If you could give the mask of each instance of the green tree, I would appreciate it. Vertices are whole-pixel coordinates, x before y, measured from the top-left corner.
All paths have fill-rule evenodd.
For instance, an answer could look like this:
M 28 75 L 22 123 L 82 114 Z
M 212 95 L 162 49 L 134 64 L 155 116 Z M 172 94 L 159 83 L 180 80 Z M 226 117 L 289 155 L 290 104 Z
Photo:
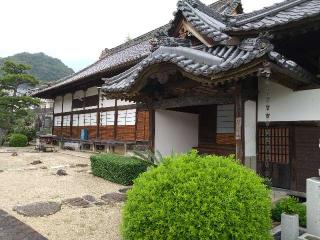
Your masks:
M 19 94 L 18 91 L 19 87 L 24 84 L 28 84 L 30 86 L 35 86 L 39 81 L 35 77 L 31 75 L 26 73 L 26 71 L 30 70 L 30 66 L 22 64 L 17 64 L 13 62 L 6 61 L 1 69 L 4 74 L 0 78 L 0 128 L 8 131 L 8 132 L 12 131 L 14 126 L 16 126 L 18 122 L 20 126 L 22 123 L 26 126 L 33 125 L 30 122 L 30 113 L 31 109 L 39 104 L 39 100 L 31 97 Z
M 25 72 L 31 69 L 31 66 L 23 64 L 19 64 L 9 61 L 5 61 L 3 67 L 0 69 L 2 70 L 4 74 L 0 79 L 0 89 L 2 90 L 6 90 L 10 92 L 12 92 L 13 97 L 17 96 L 18 90 L 20 86 L 24 84 L 28 84 L 30 86 L 36 86 L 39 82 L 35 77 Z

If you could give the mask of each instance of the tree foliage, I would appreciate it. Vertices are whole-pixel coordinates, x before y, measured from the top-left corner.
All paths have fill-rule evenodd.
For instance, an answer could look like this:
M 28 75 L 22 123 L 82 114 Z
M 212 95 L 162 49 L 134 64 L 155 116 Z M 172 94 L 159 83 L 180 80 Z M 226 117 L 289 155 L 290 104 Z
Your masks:
M 32 68 L 28 65 L 13 63 L 15 62 L 5 61 L 3 66 L 1 69 L 3 74 L 0 78 L 0 128 L 10 131 L 13 131 L 13 128 L 18 125 L 30 126 L 32 125 L 31 121 L 35 118 L 30 118 L 31 108 L 36 106 L 39 104 L 39 100 L 31 97 L 19 94 L 18 90 L 21 85 L 26 84 L 31 86 L 35 86 L 38 82 L 36 78 L 26 72 Z

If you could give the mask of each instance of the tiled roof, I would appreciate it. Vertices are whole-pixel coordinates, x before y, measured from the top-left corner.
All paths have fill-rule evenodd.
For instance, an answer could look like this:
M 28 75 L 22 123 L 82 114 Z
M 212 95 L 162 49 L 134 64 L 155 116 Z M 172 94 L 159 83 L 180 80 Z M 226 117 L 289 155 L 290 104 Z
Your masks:
M 43 93 L 47 91 L 67 85 L 82 79 L 87 78 L 96 74 L 105 72 L 113 70 L 135 62 L 143 58 L 144 58 L 150 54 L 150 45 L 149 41 L 155 33 L 168 27 L 168 24 L 150 32 L 139 37 L 129 41 L 126 43 L 109 50 L 106 56 L 84 69 L 70 76 L 68 76 L 56 82 L 52 85 L 42 87 L 44 88 L 36 89 L 29 95 L 36 96 L 40 93 Z
M 154 64 L 163 63 L 170 63 L 174 64 L 185 71 L 197 75 L 201 75 L 206 77 L 233 69 L 250 62 L 255 59 L 263 56 L 272 49 L 272 45 L 247 44 L 252 42 L 257 43 L 256 39 L 246 39 L 243 43 L 238 46 L 220 46 L 209 48 L 202 46 L 201 48 L 173 47 L 161 47 L 148 57 L 132 68 L 114 77 L 107 79 L 105 79 L 106 83 L 102 88 L 107 92 L 121 92 L 129 90 L 133 86 L 140 75 L 145 69 Z
M 180 0 L 178 3 L 178 12 L 176 12 L 175 19 L 171 24 L 166 25 L 110 50 L 106 50 L 105 57 L 86 68 L 66 78 L 60 80 L 53 85 L 37 90 L 31 94 L 35 96 L 40 93 L 48 92 L 54 89 L 70 84 L 79 80 L 88 79 L 96 74 L 108 72 L 125 66 L 129 66 L 151 54 L 149 41 L 157 31 L 166 31 L 174 26 L 178 18 L 178 14 L 182 14 L 195 29 L 206 36 L 213 39 L 217 44 L 226 44 L 225 40 L 229 39 L 235 32 L 242 31 L 262 31 L 296 21 L 311 17 L 320 15 L 320 0 L 287 0 L 255 12 L 233 16 L 228 15 L 231 9 L 237 6 L 241 6 L 241 0 L 221 0 L 209 6 L 207 6 L 198 0 Z M 232 47 L 224 46 L 227 49 Z
M 223 33 L 226 27 L 225 23 L 223 21 L 223 15 L 215 11 L 209 7 L 203 4 L 197 0 L 181 0 L 177 2 L 177 7 L 178 11 L 175 14 L 175 18 L 171 25 L 171 29 L 169 29 L 169 32 L 173 30 L 177 22 L 178 16 L 181 13 L 192 26 L 198 31 L 202 34 L 208 37 L 213 39 L 214 41 L 218 42 L 231 38 L 227 34 Z
M 320 0 L 287 0 L 282 2 L 263 9 L 246 14 L 241 14 L 230 19 L 232 26 L 231 30 L 234 31 L 262 30 L 286 24 L 310 17 L 315 16 L 320 14 Z
M 269 59 L 281 67 L 288 70 L 294 74 L 296 78 L 297 77 L 298 77 L 300 81 L 304 81 L 306 83 L 311 83 L 313 82 L 319 84 L 319 81 L 315 79 L 315 77 L 310 73 L 300 66 L 295 62 L 291 60 L 287 59 L 282 55 L 276 52 L 273 51 L 269 53 Z
M 70 76 L 63 79 L 51 86 L 32 92 L 31 95 L 35 96 L 41 92 L 48 91 L 52 89 L 64 86 L 84 78 L 100 73 L 112 70 L 121 67 L 130 63 L 130 62 L 134 63 L 134 62 L 147 56 L 150 54 L 150 46 L 149 41 L 144 41 L 125 49 L 115 53 L 105 58 L 100 60 L 86 68 Z

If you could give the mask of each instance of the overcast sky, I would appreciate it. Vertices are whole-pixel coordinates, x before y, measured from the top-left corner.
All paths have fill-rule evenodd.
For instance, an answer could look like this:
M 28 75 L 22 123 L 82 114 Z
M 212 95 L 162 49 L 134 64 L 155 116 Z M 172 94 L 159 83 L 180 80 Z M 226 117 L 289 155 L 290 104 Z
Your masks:
M 0 57 L 4 57 L 21 52 L 30 52 L 32 53 L 43 52 L 53 57 L 60 58 L 63 62 L 77 71 L 92 63 L 97 60 L 102 49 L 114 47 L 124 42 L 127 36 L 134 38 L 155 28 L 165 24 L 173 18 L 172 13 L 175 9 L 176 5 L 176 0 L 116 0 L 116 1 L 104 0 L 0 0 Z M 273 4 L 282 0 L 242 0 L 246 12 L 252 11 Z M 209 4 L 216 0 L 203 0 L 204 3 Z

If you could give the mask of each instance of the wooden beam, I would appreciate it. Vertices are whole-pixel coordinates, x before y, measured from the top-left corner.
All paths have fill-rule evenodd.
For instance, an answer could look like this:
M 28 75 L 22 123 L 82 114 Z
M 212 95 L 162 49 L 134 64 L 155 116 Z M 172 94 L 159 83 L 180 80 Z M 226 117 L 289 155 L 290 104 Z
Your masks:
M 208 47 L 210 47 L 214 46 L 214 41 L 211 39 L 205 36 L 200 33 L 188 22 L 184 20 L 183 20 L 182 24 L 185 29 L 191 33 L 200 41 Z
M 234 99 L 235 98 L 231 95 L 226 95 L 222 96 L 211 97 L 203 96 L 182 97 L 181 97 L 170 99 L 166 99 L 159 101 L 153 103 L 153 108 L 156 109 L 160 109 L 177 108 L 181 107 L 198 106 L 206 105 L 221 104 L 228 104 L 233 103 Z

